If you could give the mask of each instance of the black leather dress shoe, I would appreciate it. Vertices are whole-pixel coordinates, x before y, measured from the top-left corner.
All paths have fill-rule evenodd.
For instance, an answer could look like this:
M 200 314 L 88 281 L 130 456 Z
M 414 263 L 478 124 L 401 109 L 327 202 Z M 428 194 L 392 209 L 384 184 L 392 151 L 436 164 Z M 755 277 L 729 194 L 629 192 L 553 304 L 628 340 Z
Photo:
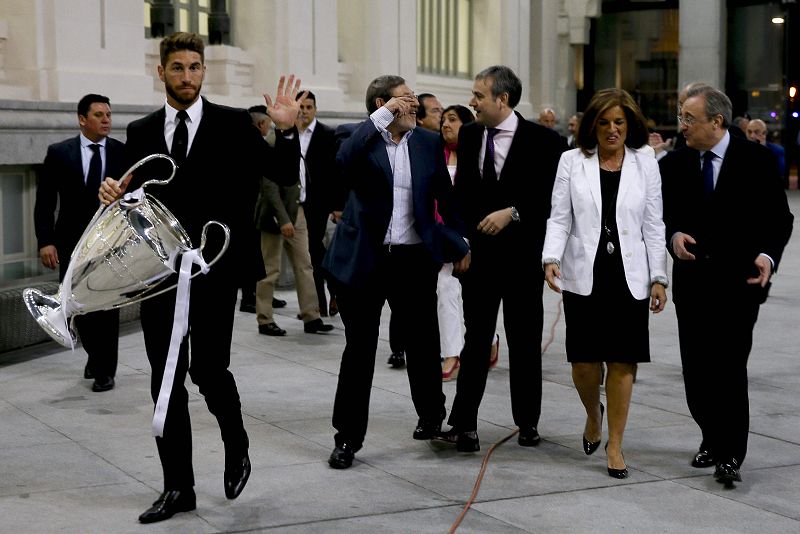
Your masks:
M 228 464 L 227 459 L 224 475 L 224 484 L 225 494 L 228 499 L 235 499 L 240 495 L 248 480 L 251 472 L 251 465 L 249 457 L 246 452 L 244 456 Z
M 335 447 L 330 455 L 328 462 L 330 466 L 335 469 L 344 469 L 349 468 L 352 464 L 354 459 L 354 455 L 361 447 L 354 447 L 347 443 L 346 441 Z
M 441 430 L 442 421 L 432 422 L 419 419 L 412 436 L 416 440 L 429 440 L 442 433 Z
M 727 487 L 733 487 L 735 482 L 741 482 L 741 478 L 739 470 L 739 462 L 735 459 L 728 459 L 730 460 L 719 462 L 716 466 L 714 477 L 718 482 L 723 484 Z
M 522 446 L 529 447 L 536 446 L 540 443 L 541 439 L 536 427 L 529 427 L 525 428 L 520 428 L 518 436 L 518 444 Z
M 83 375 L 84 379 L 91 379 L 95 378 L 90 368 L 87 363 L 84 369 L 84 373 Z
M 454 443 L 456 446 L 456 450 L 460 452 L 475 452 L 480 450 L 480 445 L 477 431 L 472 431 L 462 432 L 454 427 L 449 430 L 435 435 L 433 439 L 437 441 L 442 441 L 448 443 Z
M 140 523 L 153 523 L 171 518 L 175 513 L 191 511 L 196 508 L 196 499 L 194 491 L 192 488 L 185 490 L 165 490 L 153 504 L 151 507 L 139 516 Z
M 700 449 L 693 458 L 691 462 L 691 466 L 697 468 L 705 468 L 714 466 L 717 462 L 713 454 L 709 451 L 704 449 Z
M 321 319 L 316 319 L 304 323 L 304 333 L 320 333 L 329 332 L 333 330 L 333 325 L 323 323 Z
M 252 313 L 256 313 L 256 307 L 255 303 L 248 303 L 242 302 L 239 309 L 241 312 Z
M 333 317 L 339 313 L 338 306 L 336 300 L 333 298 L 331 298 L 328 310 L 329 316 Z
M 288 301 L 280 299 L 274 298 L 272 300 L 272 305 L 273 309 L 278 308 L 282 308 L 286 306 Z
M 274 336 L 286 336 L 286 330 L 280 328 L 276 323 L 272 322 L 272 323 L 263 324 L 258 326 L 259 334 Z
M 113 377 L 97 377 L 94 382 L 91 388 L 93 392 L 104 392 L 113 389 L 115 385 L 115 381 Z
M 406 365 L 405 357 L 403 352 L 395 352 L 397 353 L 392 353 L 387 361 L 387 364 L 391 365 L 392 368 L 399 369 L 404 368 Z

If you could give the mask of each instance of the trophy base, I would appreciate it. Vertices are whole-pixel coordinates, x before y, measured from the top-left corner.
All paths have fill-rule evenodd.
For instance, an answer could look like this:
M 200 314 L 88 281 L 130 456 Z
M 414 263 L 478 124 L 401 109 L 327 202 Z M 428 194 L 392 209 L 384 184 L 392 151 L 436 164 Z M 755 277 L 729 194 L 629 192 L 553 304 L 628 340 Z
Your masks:
M 61 304 L 58 299 L 58 295 L 46 295 L 34 288 L 28 288 L 23 291 L 23 299 L 28 310 L 43 330 L 54 340 L 66 348 L 73 348 L 77 342 L 76 337 L 67 324 L 67 320 L 61 308 Z

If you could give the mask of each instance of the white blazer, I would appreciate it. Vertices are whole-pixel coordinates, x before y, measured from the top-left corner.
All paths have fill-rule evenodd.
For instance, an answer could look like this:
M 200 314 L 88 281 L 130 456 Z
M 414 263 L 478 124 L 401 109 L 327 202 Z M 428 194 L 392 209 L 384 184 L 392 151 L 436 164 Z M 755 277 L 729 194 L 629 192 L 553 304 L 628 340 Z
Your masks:
M 587 158 L 578 148 L 562 153 L 556 176 L 542 257 L 542 261 L 554 259 L 561 262 L 561 285 L 563 290 L 582 295 L 590 295 L 593 285 L 593 267 L 602 228 L 602 204 L 599 163 L 597 152 Z M 626 147 L 617 198 L 616 217 L 621 250 L 614 253 L 621 253 L 627 284 L 634 298 L 641 300 L 649 297 L 651 284 L 656 276 L 666 278 L 665 226 L 663 220 L 661 182 L 658 164 L 653 156 L 641 153 Z

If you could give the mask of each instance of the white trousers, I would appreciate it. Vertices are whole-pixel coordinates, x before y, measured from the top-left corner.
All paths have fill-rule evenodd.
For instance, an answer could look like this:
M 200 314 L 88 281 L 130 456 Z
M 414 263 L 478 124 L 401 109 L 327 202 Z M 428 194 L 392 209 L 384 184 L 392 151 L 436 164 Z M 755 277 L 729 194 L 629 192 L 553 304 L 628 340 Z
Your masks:
M 438 274 L 437 290 L 438 304 L 438 316 L 440 336 L 440 348 L 442 357 L 459 356 L 464 345 L 464 323 L 460 281 L 453 276 L 453 263 L 446 263 Z

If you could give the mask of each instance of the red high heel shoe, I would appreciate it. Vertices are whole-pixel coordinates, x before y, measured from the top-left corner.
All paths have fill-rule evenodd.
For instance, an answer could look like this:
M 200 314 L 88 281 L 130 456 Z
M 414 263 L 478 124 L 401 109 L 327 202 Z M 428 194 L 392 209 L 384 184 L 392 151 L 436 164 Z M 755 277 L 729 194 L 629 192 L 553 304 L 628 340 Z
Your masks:
M 494 354 L 490 355 L 489 366 L 490 369 L 495 368 L 499 360 L 499 356 L 500 342 L 499 334 L 495 334 L 495 342 L 493 346 L 494 350 Z
M 456 378 L 458 374 L 460 367 L 460 358 L 455 356 L 455 362 L 452 367 L 448 370 L 442 369 L 442 381 L 445 382 L 450 381 Z M 451 357 L 447 357 L 445 361 L 451 359 Z

